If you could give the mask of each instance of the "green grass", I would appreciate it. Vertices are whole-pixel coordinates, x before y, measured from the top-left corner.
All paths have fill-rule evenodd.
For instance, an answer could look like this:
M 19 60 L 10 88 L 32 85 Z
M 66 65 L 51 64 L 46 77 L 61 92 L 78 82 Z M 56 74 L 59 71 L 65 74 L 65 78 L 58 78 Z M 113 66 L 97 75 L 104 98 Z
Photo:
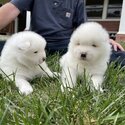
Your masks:
M 60 86 L 61 82 L 59 78 L 37 78 L 31 81 L 34 91 L 31 95 L 27 96 L 19 95 L 18 91 L 13 82 L 9 82 L 2 79 L 2 76 L 0 79 L 0 125 L 125 125 L 125 70 L 118 67 L 114 70 L 114 64 L 111 65 L 110 64 L 106 73 L 104 82 L 103 84 L 106 92 L 102 93 L 94 92 L 90 92 L 89 89 L 87 80 L 82 81 L 78 78 L 78 85 L 70 92 L 61 93 Z M 47 62 L 50 68 L 54 71 L 60 71 L 59 62 L 59 55 L 48 56 Z

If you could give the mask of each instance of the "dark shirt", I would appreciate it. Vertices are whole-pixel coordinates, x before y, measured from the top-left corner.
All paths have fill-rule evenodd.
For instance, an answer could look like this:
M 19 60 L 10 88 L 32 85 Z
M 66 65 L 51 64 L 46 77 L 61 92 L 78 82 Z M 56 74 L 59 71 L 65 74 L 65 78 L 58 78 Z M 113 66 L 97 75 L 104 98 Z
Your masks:
M 85 22 L 86 20 L 85 4 L 84 0 L 11 0 L 11 3 L 15 5 L 21 12 L 24 11 L 31 11 L 31 30 L 43 36 L 47 41 L 47 48 L 54 50 L 61 50 L 67 48 L 69 41 L 71 35 L 74 29 L 80 25 L 80 24 Z

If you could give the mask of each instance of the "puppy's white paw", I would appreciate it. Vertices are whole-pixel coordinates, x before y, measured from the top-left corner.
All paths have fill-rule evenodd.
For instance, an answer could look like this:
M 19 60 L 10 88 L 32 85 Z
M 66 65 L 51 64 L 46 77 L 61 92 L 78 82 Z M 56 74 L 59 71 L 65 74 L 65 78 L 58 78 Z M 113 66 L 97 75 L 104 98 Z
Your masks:
M 102 87 L 96 88 L 98 87 L 90 86 L 90 91 L 93 92 L 97 91 L 101 93 L 105 92 L 104 91 Z
M 32 93 L 33 91 L 33 90 L 32 86 L 28 85 L 24 85 L 19 88 L 19 93 L 24 95 L 28 95 Z

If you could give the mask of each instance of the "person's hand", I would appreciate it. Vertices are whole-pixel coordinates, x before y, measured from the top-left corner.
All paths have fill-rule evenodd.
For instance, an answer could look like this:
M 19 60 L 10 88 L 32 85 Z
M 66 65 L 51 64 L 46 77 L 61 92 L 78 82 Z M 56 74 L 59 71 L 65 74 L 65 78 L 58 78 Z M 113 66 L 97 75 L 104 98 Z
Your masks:
M 114 50 L 117 51 L 117 50 L 124 51 L 124 48 L 117 42 L 112 39 L 109 40 L 109 41 L 112 45 Z

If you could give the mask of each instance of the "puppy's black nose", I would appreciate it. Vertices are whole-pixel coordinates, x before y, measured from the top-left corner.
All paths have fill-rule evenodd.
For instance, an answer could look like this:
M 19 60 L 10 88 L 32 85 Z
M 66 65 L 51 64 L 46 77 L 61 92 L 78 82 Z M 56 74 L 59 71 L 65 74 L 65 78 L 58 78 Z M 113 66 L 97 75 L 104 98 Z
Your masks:
M 87 53 L 86 55 L 86 53 L 82 53 L 81 56 L 81 58 L 86 58 Z
M 43 60 L 44 61 L 47 59 L 44 57 Z

